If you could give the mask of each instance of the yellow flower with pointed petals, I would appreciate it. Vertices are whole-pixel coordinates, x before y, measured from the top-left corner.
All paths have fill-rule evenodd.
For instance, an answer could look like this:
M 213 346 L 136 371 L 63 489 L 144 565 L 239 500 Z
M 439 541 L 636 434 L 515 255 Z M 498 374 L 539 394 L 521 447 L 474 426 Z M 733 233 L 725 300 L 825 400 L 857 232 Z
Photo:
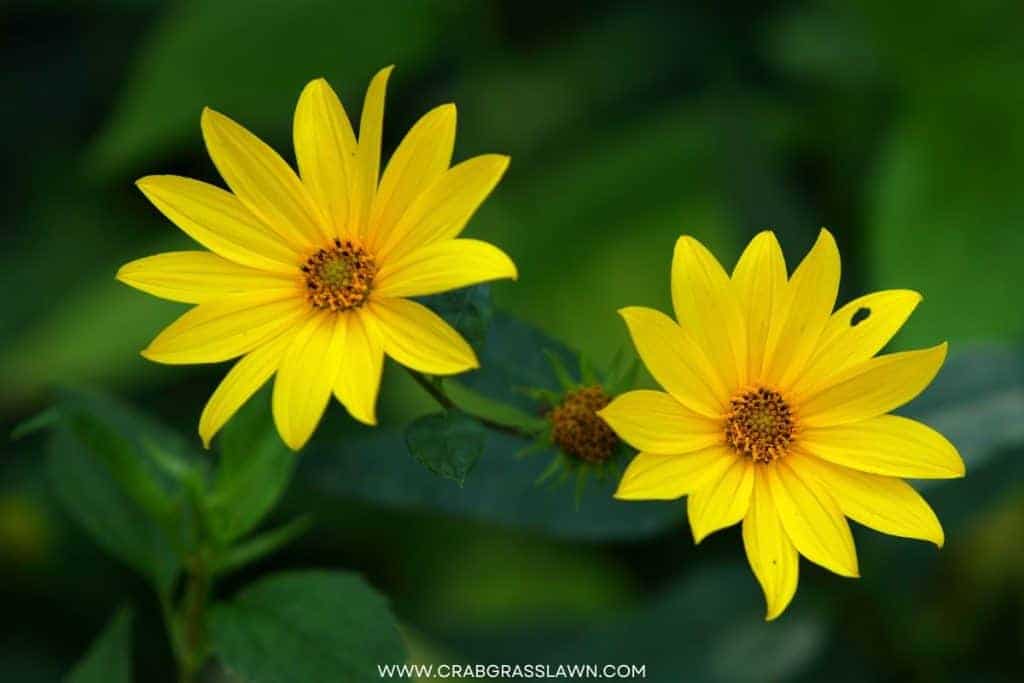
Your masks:
M 202 131 L 210 155 L 231 192 L 190 178 L 151 175 L 138 181 L 139 188 L 164 215 L 209 251 L 168 252 L 128 263 L 117 272 L 119 280 L 155 296 L 196 305 L 159 334 L 142 353 L 147 359 L 168 364 L 214 363 L 241 357 L 211 396 L 200 418 L 199 432 L 206 445 L 231 416 L 276 372 L 272 403 L 277 430 L 290 448 L 301 449 L 313 432 L 333 393 L 355 419 L 375 425 L 375 406 L 385 354 L 411 369 L 435 375 L 453 374 L 477 367 L 476 355 L 463 338 L 432 311 L 409 299 L 496 279 L 516 277 L 516 267 L 504 252 L 487 243 L 457 236 L 503 175 L 509 158 L 484 154 L 450 167 L 457 119 L 454 104 L 439 105 L 416 122 L 379 175 L 384 97 L 390 67 L 376 74 L 367 91 L 357 138 L 338 97 L 323 79 L 311 81 L 301 94 L 294 116 L 294 143 L 298 174 L 272 149 L 240 125 L 208 108 L 202 114 Z
M 858 577 L 858 562 L 847 518 L 884 533 L 944 544 L 943 530 L 931 507 L 902 478 L 951 478 L 964 476 L 964 464 L 952 443 L 926 425 L 887 413 L 911 400 L 931 382 L 946 357 L 946 343 L 928 349 L 875 356 L 900 328 L 922 298 L 917 293 L 903 290 L 882 291 L 858 298 L 833 313 L 840 277 L 840 257 L 831 233 L 823 230 L 811 251 L 789 278 L 781 250 L 772 232 L 762 232 L 749 244 L 730 276 L 700 243 L 686 235 L 677 241 L 672 268 L 671 294 L 678 323 L 658 311 L 635 306 L 621 310 L 641 359 L 665 391 L 632 391 L 617 398 L 599 413 L 622 438 L 640 451 L 625 471 L 615 497 L 628 500 L 671 499 L 687 496 L 688 518 L 696 543 L 717 530 L 742 522 L 742 535 L 749 563 L 764 592 L 769 621 L 782 613 L 794 596 L 798 579 L 798 554 L 842 576 Z

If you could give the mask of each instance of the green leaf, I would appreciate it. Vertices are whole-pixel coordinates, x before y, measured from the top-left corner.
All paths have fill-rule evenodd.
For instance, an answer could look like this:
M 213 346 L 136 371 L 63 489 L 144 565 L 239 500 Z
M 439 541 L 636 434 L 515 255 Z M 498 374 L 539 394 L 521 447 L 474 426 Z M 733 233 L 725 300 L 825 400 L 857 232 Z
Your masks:
M 133 611 L 128 608 L 121 608 L 111 620 L 83 658 L 65 678 L 65 683 L 132 683 L 132 633 Z
M 230 548 L 217 558 L 212 569 L 217 574 L 224 574 L 232 572 L 261 559 L 275 552 L 299 536 L 305 533 L 312 525 L 313 519 L 311 515 L 303 515 L 283 525 L 257 535 Z
M 241 537 L 256 527 L 278 502 L 291 480 L 296 463 L 296 455 L 287 448 L 276 433 L 270 412 L 268 396 L 263 392 L 246 404 L 228 424 L 220 437 L 220 459 L 212 489 L 206 501 L 209 521 L 213 535 L 225 543 Z
M 1018 293 L 1024 288 L 1024 270 L 1020 266 L 1020 254 L 1024 252 L 1024 233 L 1021 229 L 1024 195 L 1020 190 L 1020 178 L 1024 176 L 1024 131 L 1019 124 L 1022 110 L 1019 92 L 1006 86 L 1024 70 L 1024 61 L 1018 55 L 1012 61 L 978 62 L 969 59 L 954 69 L 929 69 L 934 76 L 913 93 L 880 156 L 878 172 L 866 186 L 871 188 L 868 241 L 873 284 L 879 288 L 904 287 L 923 292 L 925 300 L 898 339 L 905 346 L 931 345 L 939 341 L 1016 340 L 1024 331 L 1024 307 L 1020 306 Z M 970 84 L 970 98 L 948 87 L 950 82 Z M 964 226 L 984 226 L 972 231 Z
M 625 503 L 612 498 L 617 482 L 612 478 L 590 482 L 583 494 L 577 511 L 571 487 L 539 487 L 536 482 L 555 453 L 537 453 L 528 458 L 516 457 L 530 442 L 498 432 L 487 433 L 486 456 L 480 458 L 465 486 L 456 488 L 427 471 L 403 452 L 403 436 L 399 432 L 380 429 L 368 436 L 347 439 L 343 442 L 313 444 L 304 454 L 304 466 L 301 472 L 303 486 L 329 498 L 354 499 L 400 509 L 434 510 L 462 517 L 535 530 L 550 536 L 584 539 L 626 539 L 653 535 L 685 520 L 685 509 L 682 501 Z
M 593 540 L 633 539 L 653 536 L 685 522 L 684 501 L 623 502 L 612 498 L 618 477 L 589 481 L 576 512 L 571 487 L 536 487 L 551 458 L 542 452 L 523 459 L 514 457 L 529 443 L 504 434 L 488 433 L 485 457 L 481 457 L 465 487 L 454 489 L 424 471 L 402 452 L 402 436 L 394 431 L 378 430 L 369 436 L 341 442 L 314 444 L 304 455 L 303 485 L 325 496 L 359 500 L 391 508 L 433 510 L 462 517 L 539 531 L 552 536 Z M 961 450 L 968 467 L 968 479 L 930 483 L 936 492 L 949 491 L 953 498 L 978 478 L 979 472 L 1012 460 L 1006 449 L 1024 444 L 1024 425 L 1018 417 L 1024 409 L 1024 374 L 1018 350 L 990 347 L 954 355 L 925 394 L 901 413 L 921 420 L 945 434 Z M 940 517 L 945 521 L 947 512 L 937 507 Z M 1019 479 L 1009 478 L 1006 486 Z
M 578 356 L 561 342 L 550 337 L 535 327 L 498 310 L 494 316 L 480 358 L 481 369 L 459 375 L 454 380 L 488 398 L 531 412 L 537 411 L 537 402 L 531 395 L 531 390 L 544 389 L 561 394 L 563 388 L 549 358 L 557 358 L 571 378 L 579 375 Z
M 483 452 L 487 436 L 485 428 L 477 421 L 465 414 L 457 411 L 450 411 L 420 417 L 408 425 L 405 431 L 405 442 L 410 453 L 430 471 L 442 477 L 454 480 L 461 486 Z
M 11 436 L 12 440 L 17 440 L 52 426 L 59 420 L 59 412 L 55 406 L 52 406 L 25 420 L 14 427 L 11 432 Z
M 560 386 L 563 391 L 568 391 L 577 387 L 579 383 L 575 376 L 571 374 L 562 358 L 558 353 L 547 348 L 542 348 L 541 351 L 550 364 L 553 372 Z M 582 376 L 584 368 L 580 367 L 580 375 Z
M 316 681 L 369 681 L 378 678 L 377 664 L 402 664 L 406 657 L 396 622 L 385 599 L 356 574 L 324 571 L 297 571 L 271 575 L 242 590 L 232 601 L 215 605 L 210 614 L 210 629 L 213 652 L 230 671 L 253 683 L 282 683 Z
M 494 312 L 488 284 L 483 284 L 421 298 L 420 302 L 429 307 L 462 334 L 478 353 L 484 348 L 488 331 Z
M 168 590 L 179 568 L 181 551 L 189 545 L 192 531 L 184 514 L 186 499 L 179 483 L 163 475 L 139 444 L 140 439 L 158 439 L 170 449 L 176 442 L 166 431 L 128 409 L 94 394 L 66 391 L 60 406 L 61 418 L 49 445 L 47 472 L 54 492 L 66 510 L 93 538 L 102 548 L 151 580 L 159 590 Z
M 600 661 L 646 665 L 646 678 L 650 680 L 679 680 L 679 671 L 686 671 L 685 681 L 745 681 L 790 680 L 809 669 L 823 655 L 828 633 L 824 620 L 800 606 L 793 606 L 783 618 L 773 623 L 763 622 L 764 606 L 760 590 L 747 568 L 737 564 L 703 568 L 670 585 L 645 606 L 631 612 L 618 612 L 613 621 L 583 630 L 569 644 L 549 648 L 546 654 L 538 653 L 532 661 L 548 661 L 554 664 L 594 662 L 594 653 L 600 653 Z

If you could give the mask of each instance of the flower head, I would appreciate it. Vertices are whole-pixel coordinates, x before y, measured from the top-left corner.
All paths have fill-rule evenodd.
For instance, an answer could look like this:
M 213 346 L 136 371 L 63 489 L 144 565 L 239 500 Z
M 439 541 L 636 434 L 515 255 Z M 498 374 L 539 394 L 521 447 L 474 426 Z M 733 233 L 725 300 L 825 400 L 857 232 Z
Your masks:
M 824 230 L 811 251 L 789 278 L 781 250 L 772 232 L 762 232 L 748 245 L 730 277 L 702 244 L 686 235 L 677 241 L 672 268 L 672 298 L 678 323 L 658 311 L 637 307 L 621 309 L 641 359 L 665 391 L 634 391 L 621 395 L 599 413 L 622 438 L 640 451 L 624 473 L 616 497 L 629 500 L 687 498 L 688 520 L 697 543 L 712 532 L 740 522 L 749 563 L 766 596 L 768 620 L 782 613 L 796 592 L 799 554 L 839 575 L 857 577 L 859 569 L 847 518 L 888 534 L 943 543 L 943 529 L 931 508 L 902 478 L 949 478 L 963 476 L 965 467 L 954 445 L 922 423 L 887 413 L 911 400 L 931 382 L 946 357 L 946 343 L 928 349 L 875 356 L 896 333 L 922 298 L 915 292 L 900 290 L 881 291 L 856 299 L 833 313 L 840 277 L 839 254 L 831 234 Z
M 517 275 L 515 265 L 501 250 L 487 243 L 457 236 L 506 171 L 507 156 L 482 155 L 450 167 L 457 115 L 453 104 L 439 106 L 421 118 L 401 142 L 383 172 L 379 173 L 385 88 L 391 67 L 376 74 L 366 94 L 357 137 L 337 96 L 323 78 L 310 82 L 301 94 L 294 116 L 294 143 L 298 174 L 273 150 L 240 125 L 208 108 L 202 114 L 202 132 L 211 157 L 231 191 L 179 176 L 148 176 L 137 184 L 161 213 L 210 251 L 168 252 L 128 263 L 117 272 L 119 280 L 156 296 L 197 305 L 159 334 L 142 353 L 152 361 L 174 364 L 213 363 L 241 357 L 212 395 L 200 418 L 199 433 L 207 445 L 223 424 L 274 374 L 273 414 L 282 439 L 295 450 L 306 444 L 333 393 L 356 419 L 372 425 L 384 355 L 418 371 L 442 376 L 477 367 L 476 355 L 462 337 L 434 313 L 410 298 Z
M 544 354 L 551 366 L 558 388 L 523 388 L 525 392 L 537 401 L 544 418 L 532 444 L 519 453 L 524 456 L 542 452 L 553 456 L 536 483 L 543 484 L 553 480 L 557 485 L 574 478 L 576 503 L 578 507 L 589 479 L 603 481 L 620 476 L 624 459 L 632 452 L 599 415 L 599 411 L 608 406 L 614 396 L 633 381 L 638 365 L 629 361 L 621 351 L 613 359 L 605 372 L 599 372 L 584 355 L 577 356 L 578 372 L 570 371 L 560 353 L 545 349 Z

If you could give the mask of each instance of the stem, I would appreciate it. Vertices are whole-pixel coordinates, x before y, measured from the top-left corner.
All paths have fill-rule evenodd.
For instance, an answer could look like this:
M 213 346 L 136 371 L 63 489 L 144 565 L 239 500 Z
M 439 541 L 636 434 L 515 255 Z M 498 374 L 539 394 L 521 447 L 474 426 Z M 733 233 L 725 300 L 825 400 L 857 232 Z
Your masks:
M 180 623 L 180 637 L 182 649 L 179 658 L 180 678 L 181 683 L 190 683 L 205 661 L 207 652 L 206 643 L 205 615 L 208 597 L 210 593 L 212 581 L 204 554 L 201 550 L 196 555 L 189 572 L 179 617 Z
M 420 372 L 406 368 L 414 380 L 445 410 L 458 410 L 470 416 L 492 430 L 527 439 L 533 438 L 536 434 L 517 426 L 502 423 L 461 408 L 448 396 L 440 385 L 432 381 Z
M 173 656 L 176 662 L 182 662 L 184 655 L 184 649 L 182 644 L 171 596 L 167 593 L 161 590 L 158 596 L 161 612 L 170 643 Z

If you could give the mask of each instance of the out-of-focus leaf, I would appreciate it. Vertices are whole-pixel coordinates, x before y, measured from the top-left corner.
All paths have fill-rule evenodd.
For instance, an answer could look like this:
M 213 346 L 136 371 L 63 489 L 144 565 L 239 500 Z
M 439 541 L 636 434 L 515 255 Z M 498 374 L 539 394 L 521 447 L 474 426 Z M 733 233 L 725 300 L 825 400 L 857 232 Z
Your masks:
M 1019 125 L 1024 107 L 1019 89 L 1006 87 L 1024 68 L 1024 60 L 993 62 L 966 61 L 954 69 L 935 71 L 937 80 L 914 89 L 902 117 L 890 135 L 875 176 L 870 185 L 868 233 L 873 281 L 878 287 L 908 287 L 922 292 L 926 298 L 899 339 L 906 345 L 926 345 L 943 338 L 955 341 L 1016 340 L 1024 330 L 1024 309 L 1020 306 L 1019 293 L 1024 287 L 1024 269 L 1020 268 L 1020 254 L 1024 252 L 1024 194 L 1020 190 L 1020 178 L 1024 176 L 1024 128 Z
M 65 683 L 132 683 L 132 630 L 133 614 L 130 609 L 122 608 L 111 620 L 92 645 L 84 657 L 65 678 Z
M 406 3 L 380 2 L 355 5 L 324 0 L 301 0 L 286 3 L 186 2 L 173 6 L 152 34 L 109 122 L 92 151 L 93 167 L 103 173 L 118 172 L 177 143 L 198 140 L 200 110 L 207 105 L 238 119 L 253 130 L 284 130 L 301 88 L 313 78 L 324 76 L 337 88 L 351 116 L 357 118 L 364 88 L 375 71 L 390 64 L 400 64 L 402 79 L 428 55 L 452 36 L 477 32 L 482 14 L 467 5 L 455 11 L 438 2 Z
M 96 394 L 68 391 L 59 405 L 61 419 L 50 442 L 47 464 L 49 479 L 58 499 L 74 519 L 84 527 L 101 547 L 150 579 L 160 591 L 169 588 L 179 568 L 179 550 L 188 544 L 192 531 L 184 515 L 185 499 L 179 482 L 165 476 L 147 456 L 140 443 L 143 438 L 159 440 L 171 449 L 180 441 L 164 429 L 127 408 Z
M 479 352 L 484 347 L 488 330 L 493 314 L 493 308 L 490 295 L 490 285 L 484 284 L 425 297 L 419 300 L 443 318 L 465 337 L 468 342 Z
M 797 76 L 835 86 L 856 87 L 862 93 L 864 87 L 874 85 L 881 78 L 878 52 L 872 42 L 863 18 L 845 3 L 827 3 L 819 6 L 796 6 L 792 12 L 785 16 L 769 31 L 767 50 L 771 59 L 784 70 Z
M 415 547 L 407 551 L 417 562 L 414 571 L 430 577 L 430 589 L 418 592 L 416 615 L 409 615 L 420 627 L 439 632 L 495 631 L 517 624 L 547 622 L 578 626 L 580 621 L 629 606 L 635 599 L 634 578 L 627 569 L 597 545 L 569 544 L 520 533 L 497 532 L 495 526 L 485 526 L 477 536 L 464 534 L 448 537 L 417 539 Z
M 160 301 L 131 291 L 113 279 L 111 275 L 99 281 L 86 284 L 56 301 L 47 315 L 25 328 L 0 354 L 0 369 L 11 379 L 10 394 L 3 400 L 36 399 L 43 388 L 60 382 L 105 379 L 119 381 L 132 374 L 153 373 L 155 366 L 137 355 L 162 324 L 167 324 L 183 311 L 181 305 Z M 116 321 L 117 333 L 110 327 Z
M 611 498 L 618 481 L 613 478 L 589 483 L 576 511 L 571 490 L 564 488 L 539 488 L 535 483 L 549 461 L 540 455 L 523 459 L 515 456 L 528 443 L 501 433 L 489 433 L 486 447 L 465 487 L 455 490 L 423 471 L 401 452 L 401 436 L 381 429 L 371 435 L 337 444 L 315 444 L 306 454 L 305 485 L 331 496 L 357 499 L 391 507 L 438 510 L 452 514 L 532 529 L 556 536 L 601 540 L 639 538 L 660 533 L 675 525 L 682 525 L 685 515 L 683 502 L 623 502 Z M 962 449 L 968 468 L 968 480 L 1005 448 L 1024 443 L 1024 430 L 1014 415 L 1024 403 L 1024 382 L 1019 355 L 1013 351 L 996 347 L 956 353 L 924 396 L 902 412 L 941 430 Z M 965 483 L 955 480 L 934 485 L 955 492 Z
M 266 392 L 262 392 L 250 400 L 228 424 L 219 438 L 220 460 L 214 483 L 206 502 L 212 533 L 224 543 L 239 538 L 254 528 L 275 506 L 291 480 L 296 462 L 296 455 L 286 448 L 275 430 Z
M 277 683 L 336 680 L 343 681 L 372 680 L 378 676 L 377 664 L 402 664 L 406 657 L 396 623 L 385 600 L 356 574 L 322 571 L 298 571 L 271 575 L 246 588 L 230 602 L 215 605 L 210 614 L 210 626 L 213 652 L 230 671 L 254 683 L 272 682 Z
M 404 436 L 409 452 L 432 473 L 455 481 L 462 486 L 468 473 L 473 469 L 483 451 L 487 438 L 486 430 L 478 421 L 459 411 L 449 411 L 420 417 L 407 426 Z
M 507 633 L 503 643 L 516 643 L 516 647 L 502 647 L 499 662 L 541 663 L 553 671 L 560 665 L 597 665 L 600 671 L 607 664 L 643 667 L 643 680 L 671 683 L 681 680 L 699 682 L 790 680 L 809 670 L 822 656 L 829 637 L 826 620 L 802 605 L 794 605 L 777 622 L 765 623 L 763 596 L 748 569 L 739 562 L 725 566 L 704 566 L 660 590 L 639 607 L 614 610 L 603 619 L 595 619 L 588 625 L 558 637 L 554 635 Z M 476 661 L 494 660 L 493 645 L 471 633 L 465 636 L 456 634 L 448 645 Z
M 157 478 L 151 465 L 142 459 L 135 445 L 125 437 L 117 433 L 95 416 L 83 412 L 66 416 L 68 434 L 89 452 L 94 453 L 109 471 L 115 482 L 145 513 L 157 521 L 166 525 L 171 523 L 176 506 L 172 492 Z
M 529 394 L 529 389 L 545 389 L 560 392 L 561 387 L 549 357 L 557 357 L 572 377 L 579 377 L 578 358 L 566 345 L 545 334 L 537 328 L 500 311 L 495 314 L 480 356 L 480 369 L 455 377 L 452 381 L 460 383 L 488 398 L 528 411 L 537 411 L 537 403 Z
M 806 670 L 822 652 L 827 639 L 826 624 L 816 615 L 794 608 L 776 623 L 763 622 L 763 599 L 755 582 L 744 566 L 730 565 L 699 570 L 655 597 L 646 609 L 589 630 L 568 647 L 553 648 L 548 660 L 556 662 L 591 662 L 597 652 L 603 661 L 613 663 L 646 664 L 647 681 L 677 681 L 684 670 L 686 681 L 745 681 L 788 680 Z
M 553 536 L 593 539 L 635 538 L 652 535 L 685 518 L 683 504 L 654 502 L 624 503 L 611 498 L 616 481 L 591 482 L 584 493 L 577 510 L 570 487 L 538 487 L 537 479 L 548 465 L 548 459 L 540 455 L 524 459 L 516 456 L 529 442 L 494 431 L 487 435 L 487 446 L 465 486 L 457 488 L 426 471 L 404 452 L 402 434 L 379 430 L 369 436 L 334 444 L 315 443 L 304 454 L 305 465 L 302 471 L 304 485 L 326 495 L 366 501 L 397 508 L 438 510 L 446 513 L 531 529 Z
M 492 202 L 506 212 L 488 224 L 488 239 L 502 246 L 516 261 L 522 277 L 513 287 L 495 286 L 495 301 L 504 309 L 530 321 L 595 359 L 609 358 L 627 338 L 626 326 L 614 311 L 627 305 L 647 305 L 670 311 L 669 276 L 673 243 L 684 233 L 698 238 L 730 268 L 740 249 L 741 225 L 749 232 L 774 225 L 787 247 L 791 236 L 815 231 L 799 199 L 781 183 L 774 183 L 778 150 L 792 126 L 792 113 L 775 101 L 727 91 L 632 118 L 630 124 L 597 131 L 574 148 L 536 163 L 536 172 L 517 177 L 514 163 Z
M 312 524 L 312 515 L 304 515 L 283 525 L 259 534 L 228 549 L 216 559 L 213 570 L 216 574 L 223 574 L 232 572 L 261 559 L 275 552 L 308 530 Z
M 52 406 L 48 408 L 20 423 L 11 431 L 11 436 L 12 440 L 17 440 L 34 433 L 47 428 L 56 423 L 60 416 L 56 407 Z

